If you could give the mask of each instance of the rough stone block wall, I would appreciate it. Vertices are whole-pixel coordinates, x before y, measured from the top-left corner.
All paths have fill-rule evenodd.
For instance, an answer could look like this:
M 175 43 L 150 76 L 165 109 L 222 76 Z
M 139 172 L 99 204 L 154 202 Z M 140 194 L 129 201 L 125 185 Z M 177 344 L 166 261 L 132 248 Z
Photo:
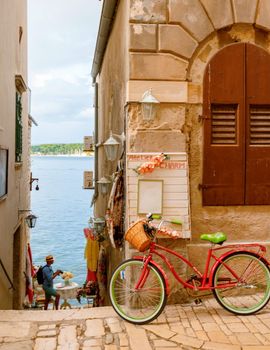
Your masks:
M 157 49 L 157 43 L 156 39 L 157 35 L 157 25 L 155 24 L 141 24 L 131 23 L 130 26 L 130 46 L 132 50 L 141 51 L 139 50 L 146 51 L 154 51 L 154 53 Z M 141 39 L 142 35 L 144 39 L 142 41 Z
M 129 135 L 127 146 L 128 151 L 137 152 L 156 150 L 164 151 L 167 147 L 172 151 L 187 151 L 189 158 L 191 205 L 192 239 L 196 244 L 199 240 L 200 233 L 225 229 L 229 234 L 230 240 L 268 240 L 267 233 L 270 225 L 269 208 L 259 206 L 255 207 L 202 207 L 202 200 L 198 185 L 202 182 L 203 130 L 203 125 L 198 116 L 202 114 L 203 92 L 203 78 L 205 69 L 208 63 L 217 52 L 228 45 L 243 42 L 247 42 L 261 47 L 270 53 L 270 0 L 265 0 L 130 0 L 130 80 L 148 82 L 150 88 L 153 83 L 187 82 L 187 98 L 168 103 L 163 99 L 156 120 L 150 122 L 144 122 L 140 114 L 139 100 L 135 101 L 129 106 L 127 127 Z M 252 225 L 247 224 L 250 220 L 252 211 Z
M 140 108 L 136 103 L 129 106 L 129 137 L 128 152 L 158 152 L 162 151 L 169 152 L 174 152 L 178 150 L 185 150 L 185 140 L 184 135 L 181 129 L 185 121 L 185 107 L 180 105 L 162 104 L 154 121 L 144 121 L 142 118 Z
M 166 53 L 157 53 L 159 54 L 146 53 L 142 54 L 138 53 L 130 53 L 130 79 L 153 80 L 185 80 L 186 76 L 186 72 L 188 65 L 186 61 L 173 55 Z
M 196 56 L 196 51 L 212 36 L 216 36 L 219 29 L 227 29 L 236 24 L 249 24 L 255 27 L 270 31 L 270 4 L 268 0 L 167 0 L 130 0 L 130 49 L 131 53 L 130 60 L 131 73 L 130 78 L 135 79 L 172 80 L 185 80 L 187 76 L 183 76 L 183 71 L 187 65 L 189 70 L 193 60 Z M 165 66 L 167 72 L 161 72 Z
M 184 29 L 178 25 L 169 24 L 159 25 L 159 45 L 160 51 L 169 52 L 175 55 L 186 58 L 191 58 L 195 50 L 198 45 L 197 41 L 188 33 Z

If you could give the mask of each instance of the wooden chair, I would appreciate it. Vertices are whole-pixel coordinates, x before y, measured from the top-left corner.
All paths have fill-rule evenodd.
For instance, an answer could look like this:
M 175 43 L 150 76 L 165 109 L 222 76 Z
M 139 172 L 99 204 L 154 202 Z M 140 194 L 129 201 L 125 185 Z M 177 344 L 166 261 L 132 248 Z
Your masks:
M 97 296 L 95 295 L 86 295 L 87 305 L 89 307 L 96 307 L 97 305 L 97 299 L 96 301 Z
M 45 294 L 41 295 L 37 295 L 36 299 L 35 300 L 35 305 L 39 308 L 40 308 L 44 309 L 45 303 Z M 51 298 L 50 303 L 49 301 L 48 310 L 50 307 L 50 305 L 52 305 L 52 309 L 55 309 L 55 302 L 54 298 Z
M 39 308 L 44 309 L 45 301 L 45 294 L 43 289 L 41 285 L 38 284 L 36 280 L 33 281 L 34 293 L 34 302 L 36 307 Z M 55 302 L 54 298 L 51 298 L 51 300 L 48 307 L 49 309 L 51 304 L 52 305 L 52 309 L 55 309 Z

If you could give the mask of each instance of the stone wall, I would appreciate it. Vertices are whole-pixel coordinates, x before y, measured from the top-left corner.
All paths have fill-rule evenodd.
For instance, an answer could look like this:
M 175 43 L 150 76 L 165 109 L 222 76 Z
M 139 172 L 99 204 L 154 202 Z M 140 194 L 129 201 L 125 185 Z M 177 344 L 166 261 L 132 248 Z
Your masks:
M 202 114 L 202 105 L 201 103 L 194 105 L 189 105 L 187 116 L 188 123 L 192 126 L 190 130 L 190 182 L 192 190 L 191 192 L 192 214 L 191 218 L 192 228 L 192 237 L 193 243 L 199 243 L 199 237 L 202 232 L 209 232 L 222 231 L 226 232 L 230 241 L 256 241 L 269 242 L 268 233 L 270 224 L 269 211 L 269 206 L 238 206 L 216 207 L 203 207 L 201 204 L 201 193 L 198 189 L 198 185 L 202 180 L 202 124 L 198 119 L 198 115 Z M 190 78 L 199 85 L 202 85 L 203 75 L 207 62 L 222 48 L 235 42 L 248 42 L 259 46 L 270 52 L 269 48 L 269 33 L 250 24 L 236 24 L 225 30 L 219 30 L 216 35 L 210 38 L 201 49 L 190 68 Z M 196 256 L 196 245 L 190 246 L 190 254 L 192 257 Z
M 167 152 L 187 151 L 189 156 L 190 178 L 190 195 L 192 235 L 191 258 L 200 263 L 196 253 L 196 248 L 201 233 L 222 230 L 226 232 L 230 241 L 268 241 L 268 232 L 270 225 L 269 206 L 202 207 L 202 193 L 197 188 L 202 181 L 202 140 L 203 123 L 198 119 L 202 112 L 203 75 L 207 64 L 218 51 L 228 45 L 238 42 L 248 42 L 259 46 L 270 52 L 270 2 L 266 0 L 224 0 L 220 1 L 212 0 L 130 0 L 130 59 L 130 70 L 127 100 L 129 104 L 128 117 L 128 139 L 127 150 L 131 152 Z M 140 93 L 152 87 L 153 95 L 160 100 L 161 104 L 157 117 L 153 122 L 143 122 L 140 112 Z
M 98 86 L 98 142 L 102 144 L 109 138 L 111 130 L 114 134 L 120 135 L 124 131 L 125 109 L 126 88 L 128 77 L 128 33 L 125 29 L 128 24 L 128 11 L 127 2 L 123 1 L 119 5 L 105 53 L 100 73 L 97 80 Z M 110 175 L 116 170 L 117 162 L 107 161 L 105 154 L 104 146 L 100 146 L 98 150 L 99 154 L 98 167 L 99 178 L 106 175 Z M 100 195 L 95 206 L 96 215 L 104 216 L 108 197 Z
M 8 183 L 8 195 L 0 200 L 0 257 L 7 271 L 9 276 L 17 286 L 16 293 L 13 293 L 9 283 L 0 266 L 0 309 L 11 309 L 15 304 L 17 308 L 22 308 L 22 304 L 25 294 L 25 276 L 24 278 L 26 252 L 27 232 L 23 218 L 23 215 L 19 215 L 19 209 L 29 209 L 29 155 L 28 132 L 28 99 L 27 92 L 23 92 L 22 97 L 23 144 L 22 163 L 15 163 L 15 100 L 16 93 L 15 76 L 20 75 L 27 86 L 27 0 L 10 0 L 1 3 L 0 24 L 0 52 L 5 54 L 0 55 L 0 78 L 3 88 L 0 93 L 0 145 L 9 150 Z M 14 252 L 14 247 L 19 247 L 20 251 Z
M 198 188 L 202 181 L 203 123 L 199 117 L 202 113 L 203 93 L 203 78 L 206 66 L 217 52 L 226 46 L 241 42 L 248 42 L 259 46 L 270 52 L 270 0 L 121 0 L 118 6 L 112 30 L 108 42 L 98 81 L 99 85 L 99 132 L 98 137 L 100 144 L 109 137 L 109 130 L 119 134 L 126 130 L 126 151 L 131 153 L 144 152 L 187 152 L 189 166 L 190 194 L 189 203 L 191 210 L 191 240 L 162 241 L 185 255 L 189 253 L 190 258 L 202 268 L 205 261 L 204 254 L 208 244 L 200 244 L 199 237 L 201 233 L 222 230 L 227 233 L 230 241 L 267 241 L 270 224 L 269 206 L 248 206 L 202 207 L 202 194 Z M 160 101 L 159 110 L 155 119 L 151 121 L 145 121 L 142 117 L 140 103 L 143 93 L 151 87 L 153 95 Z M 99 177 L 115 172 L 116 164 L 106 161 L 103 148 L 99 148 Z M 108 197 L 100 195 L 95 207 L 95 214 L 103 217 Z M 122 257 L 120 251 L 118 256 L 110 250 L 112 267 Z M 178 300 L 176 285 L 172 282 L 172 301 Z M 126 244 L 126 257 L 130 257 L 135 252 Z M 187 272 L 181 266 L 180 270 L 182 275 Z
M 106 49 L 100 73 L 97 80 L 98 86 L 98 143 L 102 144 L 109 138 L 111 130 L 115 134 L 119 135 L 124 131 L 125 125 L 125 109 L 126 89 L 128 77 L 128 32 L 124 29 L 128 27 L 128 1 L 121 1 L 117 9 L 117 13 L 113 25 Z M 98 177 L 95 181 L 99 180 L 102 176 L 110 176 L 116 171 L 117 165 L 117 161 L 108 161 L 106 157 L 104 147 L 101 145 L 98 149 Z M 110 277 L 111 272 L 115 267 L 123 259 L 123 252 L 116 249 L 112 249 L 108 239 L 101 244 L 106 248 L 107 262 L 107 269 L 108 277 Z M 95 206 L 94 213 L 96 217 L 105 217 L 109 197 L 109 193 L 104 195 L 99 193 Z M 122 145 L 117 156 L 119 157 L 122 150 Z M 117 142 L 119 140 L 116 135 Z

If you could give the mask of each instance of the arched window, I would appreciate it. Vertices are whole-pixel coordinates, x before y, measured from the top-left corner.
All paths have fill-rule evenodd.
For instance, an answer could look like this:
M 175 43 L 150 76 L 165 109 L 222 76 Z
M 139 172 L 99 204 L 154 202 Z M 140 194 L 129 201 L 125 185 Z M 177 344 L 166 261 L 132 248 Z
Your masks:
M 232 44 L 218 52 L 209 63 L 206 69 L 204 79 L 204 144 L 203 167 L 203 182 L 202 186 L 203 200 L 203 205 L 270 205 L 270 55 L 264 50 L 254 45 L 246 43 Z

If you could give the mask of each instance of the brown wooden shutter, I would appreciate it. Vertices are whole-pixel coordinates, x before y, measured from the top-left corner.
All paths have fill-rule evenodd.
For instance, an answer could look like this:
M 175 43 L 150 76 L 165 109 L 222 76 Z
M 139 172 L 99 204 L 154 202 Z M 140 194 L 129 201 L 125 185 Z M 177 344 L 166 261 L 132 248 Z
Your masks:
M 245 44 L 234 44 L 218 52 L 211 61 L 206 70 L 204 80 L 204 123 L 204 149 L 203 172 L 203 182 L 202 186 L 203 196 L 203 205 L 244 205 L 245 164 L 244 135 L 245 108 L 244 95 L 245 91 L 244 87 L 245 75 L 244 77 L 245 55 Z
M 238 104 L 211 104 L 211 145 L 229 145 L 237 143 L 237 114 Z
M 246 123 L 247 127 L 246 148 L 246 204 L 252 205 L 257 204 L 270 204 L 270 56 L 267 52 L 260 48 L 250 44 L 246 44 L 246 96 L 247 112 Z

